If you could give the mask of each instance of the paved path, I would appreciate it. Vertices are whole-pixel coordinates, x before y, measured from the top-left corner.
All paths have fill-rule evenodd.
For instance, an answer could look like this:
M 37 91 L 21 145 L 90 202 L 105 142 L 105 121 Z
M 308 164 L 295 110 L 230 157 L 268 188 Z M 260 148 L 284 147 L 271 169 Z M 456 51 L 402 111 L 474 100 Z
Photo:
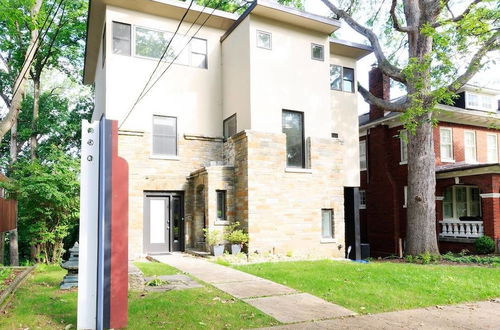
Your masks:
M 227 267 L 215 264 L 205 260 L 182 254 L 174 254 L 163 256 L 154 256 L 157 260 L 176 268 L 212 285 L 229 294 L 246 302 L 283 323 L 293 323 L 336 318 L 355 315 L 355 313 L 347 309 L 306 293 L 299 293 L 293 289 L 274 282 Z
M 351 330 L 366 329 L 400 329 L 419 330 L 424 329 L 443 330 L 468 329 L 473 330 L 492 329 L 500 330 L 500 300 L 496 300 L 448 306 L 432 307 L 402 311 L 360 316 L 351 317 L 314 322 L 302 323 L 280 326 L 264 329 L 275 330 L 294 330 L 343 329 Z

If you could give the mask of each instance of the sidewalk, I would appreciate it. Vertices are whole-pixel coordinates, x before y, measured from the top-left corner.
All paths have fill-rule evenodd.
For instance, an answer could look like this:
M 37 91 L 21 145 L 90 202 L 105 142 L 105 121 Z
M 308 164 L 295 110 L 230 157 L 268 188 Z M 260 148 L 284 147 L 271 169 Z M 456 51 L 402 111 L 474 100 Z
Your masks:
M 246 302 L 283 323 L 311 322 L 315 320 L 330 319 L 355 315 L 355 313 L 347 309 L 306 293 L 299 293 L 295 290 L 277 283 L 264 279 L 227 267 L 215 264 L 202 259 L 180 254 L 155 256 L 155 259 L 178 269 L 214 286 L 227 293 Z

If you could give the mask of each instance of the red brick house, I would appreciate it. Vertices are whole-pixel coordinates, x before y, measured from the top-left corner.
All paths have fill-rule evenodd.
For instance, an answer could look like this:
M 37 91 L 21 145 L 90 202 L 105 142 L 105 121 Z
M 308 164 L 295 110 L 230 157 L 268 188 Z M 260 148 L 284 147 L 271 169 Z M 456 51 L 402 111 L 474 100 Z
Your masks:
M 437 235 L 441 252 L 448 251 L 473 250 L 473 243 L 476 238 L 486 234 L 500 243 L 500 140 L 500 115 L 497 98 L 500 91 L 466 85 L 460 92 L 454 106 L 438 105 L 439 110 L 435 116 L 440 122 L 434 129 L 434 134 L 436 165 L 436 209 Z M 362 243 L 370 243 L 371 256 L 399 255 L 404 248 L 406 232 L 407 151 L 406 141 L 399 136 L 406 134 L 400 120 L 400 114 L 385 111 L 372 106 L 369 113 L 360 116 L 360 154 L 361 176 L 360 198 L 361 202 L 360 218 Z M 389 80 L 375 69 L 370 72 L 370 91 L 377 96 L 389 99 Z
M 0 187 L 0 233 L 7 232 L 16 228 L 16 211 L 17 203 L 15 200 L 7 199 L 6 198 L 5 190 Z M 9 179 L 7 177 L 0 173 L 0 182 L 4 182 Z

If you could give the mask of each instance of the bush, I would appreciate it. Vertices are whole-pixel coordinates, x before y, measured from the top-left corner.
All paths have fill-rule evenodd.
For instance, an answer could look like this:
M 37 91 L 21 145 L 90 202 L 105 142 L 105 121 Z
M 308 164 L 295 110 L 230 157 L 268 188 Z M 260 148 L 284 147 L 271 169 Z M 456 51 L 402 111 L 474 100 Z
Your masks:
M 232 244 L 244 244 L 248 243 L 248 234 L 244 233 L 241 229 L 237 229 L 227 234 L 226 239 Z
M 220 230 L 210 230 L 206 228 L 204 230 L 203 228 L 205 238 L 207 243 L 211 246 L 213 246 L 220 245 L 224 243 L 224 239 L 223 234 Z
M 477 239 L 476 239 L 474 243 L 475 249 L 478 254 L 489 254 L 494 252 L 495 250 L 495 243 L 493 239 L 491 237 L 487 236 L 483 236 Z

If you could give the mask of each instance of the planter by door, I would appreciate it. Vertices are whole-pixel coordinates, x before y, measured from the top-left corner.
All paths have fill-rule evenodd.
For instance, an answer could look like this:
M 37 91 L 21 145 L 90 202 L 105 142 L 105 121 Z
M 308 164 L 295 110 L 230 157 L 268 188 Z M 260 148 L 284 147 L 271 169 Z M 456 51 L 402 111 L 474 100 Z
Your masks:
M 224 252 L 224 245 L 216 245 L 212 247 L 213 253 L 214 256 L 219 257 L 217 256 L 222 256 Z
M 231 254 L 235 255 L 241 252 L 241 244 L 231 244 Z

